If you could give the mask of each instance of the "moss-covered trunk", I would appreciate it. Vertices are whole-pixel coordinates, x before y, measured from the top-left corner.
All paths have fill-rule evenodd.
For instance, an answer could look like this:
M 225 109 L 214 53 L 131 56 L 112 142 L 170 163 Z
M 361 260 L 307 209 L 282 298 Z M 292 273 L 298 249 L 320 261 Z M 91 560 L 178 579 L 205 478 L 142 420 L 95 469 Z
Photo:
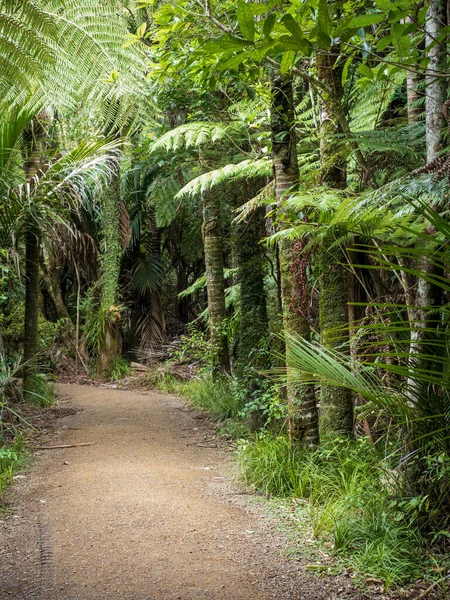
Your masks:
M 272 80 L 272 103 L 271 124 L 273 163 L 277 201 L 281 219 L 284 213 L 283 202 L 287 195 L 298 186 L 299 174 L 296 146 L 294 98 L 292 80 L 286 76 Z M 287 335 L 298 335 L 309 341 L 310 335 L 310 326 L 308 318 L 307 284 L 309 264 L 308 255 L 301 252 L 302 248 L 292 241 L 285 239 L 280 244 L 280 264 L 282 287 L 284 330 Z M 289 345 L 287 345 L 286 357 L 287 367 L 287 387 L 289 430 L 291 442 L 295 445 L 316 446 L 319 440 L 317 405 L 313 386 L 301 384 L 290 369 Z
M 25 234 L 25 294 L 24 349 L 23 385 L 24 397 L 29 400 L 33 400 L 36 389 L 36 382 L 38 366 L 39 338 L 38 327 L 39 305 L 39 272 L 40 250 L 40 236 L 39 231 L 35 225 L 31 223 L 28 227 Z
M 100 260 L 101 264 L 101 295 L 100 310 L 103 311 L 104 329 L 98 356 L 98 374 L 100 378 L 109 378 L 120 353 L 120 313 L 117 309 L 118 299 L 119 276 L 122 252 L 120 237 L 120 167 L 116 166 L 116 171 L 112 177 L 109 190 L 104 196 L 102 204 L 103 228 L 103 241 Z
M 331 349 L 339 348 L 343 352 L 349 352 L 348 305 L 348 292 L 349 288 L 348 273 L 345 267 L 346 259 L 343 246 L 337 242 L 334 234 L 328 234 L 323 241 L 319 252 L 320 282 L 319 318 L 322 342 L 325 347 Z M 341 132 L 334 103 L 343 96 L 340 70 L 336 64 L 336 52 L 316 52 L 316 65 L 318 77 L 334 91 L 334 99 L 324 98 L 321 114 L 320 137 L 321 169 L 321 183 L 335 189 L 343 189 L 346 185 L 346 160 L 340 151 L 339 138 Z M 321 389 L 321 411 L 320 428 L 323 433 L 352 435 L 354 419 L 352 394 L 350 390 L 340 387 L 323 385 Z
M 217 375 L 223 372 L 230 372 L 230 363 L 227 339 L 224 330 L 224 322 L 226 317 L 223 252 L 223 244 L 220 220 L 220 190 L 202 192 L 203 212 L 203 231 L 207 287 L 210 333 L 213 352 L 213 374 Z

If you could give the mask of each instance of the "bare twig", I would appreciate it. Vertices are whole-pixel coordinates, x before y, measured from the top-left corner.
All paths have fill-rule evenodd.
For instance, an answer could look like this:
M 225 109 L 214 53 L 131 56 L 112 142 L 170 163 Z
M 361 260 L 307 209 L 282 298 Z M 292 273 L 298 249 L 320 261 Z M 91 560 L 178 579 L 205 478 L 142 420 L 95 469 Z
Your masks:
M 80 447 L 91 446 L 91 443 L 81 443 L 77 444 L 68 444 L 64 445 L 46 446 L 34 446 L 34 449 L 45 450 L 61 449 L 70 448 Z

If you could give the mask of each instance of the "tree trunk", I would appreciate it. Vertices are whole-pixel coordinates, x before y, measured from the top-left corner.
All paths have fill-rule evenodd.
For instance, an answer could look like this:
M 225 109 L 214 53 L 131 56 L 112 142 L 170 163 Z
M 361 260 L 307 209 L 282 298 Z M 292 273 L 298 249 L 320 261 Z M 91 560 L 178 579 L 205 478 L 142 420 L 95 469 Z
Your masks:
M 442 28 L 446 26 L 447 4 L 445 0 L 430 0 L 425 23 L 426 33 L 425 47 L 429 49 L 428 54 L 430 61 L 427 68 L 428 72 L 426 79 L 426 129 L 427 163 L 431 162 L 438 156 L 441 149 L 441 132 L 446 123 L 442 111 L 443 105 L 447 97 L 448 79 L 442 75 L 446 68 L 446 61 L 447 55 L 445 42 L 435 43 L 435 41 L 440 35 Z
M 202 192 L 203 212 L 203 231 L 207 287 L 210 332 L 212 344 L 213 358 L 213 375 L 216 376 L 221 373 L 230 371 L 230 364 L 227 339 L 223 329 L 226 316 L 223 254 L 222 234 L 220 220 L 220 190 Z
M 37 228 L 32 224 L 30 224 L 25 234 L 25 249 L 26 253 L 25 264 L 25 307 L 24 338 L 25 342 L 24 351 L 23 384 L 24 397 L 28 400 L 33 400 L 36 388 L 37 368 L 38 361 L 37 357 L 39 350 L 38 318 L 39 314 L 39 271 L 40 249 L 40 237 Z
M 294 118 L 294 103 L 292 79 L 280 77 L 272 81 L 272 103 L 271 124 L 273 163 L 277 201 L 281 218 L 283 215 L 283 200 L 298 184 L 299 175 Z M 286 334 L 300 336 L 306 340 L 310 339 L 310 327 L 307 314 L 308 310 L 307 273 L 309 260 L 306 254 L 299 255 L 300 246 L 289 240 L 283 240 L 280 244 L 280 263 L 282 288 L 284 330 Z M 318 422 L 318 413 L 313 385 L 303 385 L 291 368 L 289 343 L 286 348 L 288 413 L 290 438 L 293 445 L 313 447 L 319 443 Z M 299 289 L 300 280 L 303 284 Z
M 41 276 L 43 280 L 48 293 L 55 308 L 57 319 L 70 319 L 68 311 L 63 299 L 57 265 L 56 265 L 52 249 L 49 242 L 44 240 L 43 243 L 44 267 L 41 272 Z
M 38 369 L 39 335 L 38 328 L 39 306 L 40 239 L 41 232 L 38 225 L 31 217 L 25 232 L 25 302 L 24 335 L 25 344 L 24 351 L 23 386 L 24 398 L 33 401 L 35 398 Z M 32 179 L 39 170 L 45 151 L 45 145 L 47 137 L 47 132 L 40 122 L 37 120 L 28 126 L 24 133 L 24 142 L 23 159 L 24 171 L 27 182 L 32 187 Z M 42 111 L 41 116 L 45 116 Z
M 448 80 L 441 75 L 445 71 L 447 54 L 445 43 L 434 43 L 441 36 L 441 30 L 446 26 L 447 16 L 447 2 L 443 0 L 430 0 L 425 23 L 426 33 L 425 48 L 430 47 L 428 54 L 430 59 L 426 81 L 426 94 L 425 98 L 426 116 L 426 131 L 427 163 L 431 162 L 439 155 L 441 148 L 441 132 L 446 122 L 442 110 L 447 97 Z M 436 316 L 432 317 L 433 308 L 441 303 L 442 297 L 442 289 L 427 280 L 427 276 L 443 275 L 429 257 L 425 256 L 419 262 L 418 267 L 426 276 L 418 279 L 414 313 L 415 317 L 411 334 L 410 352 L 412 360 L 420 370 L 430 368 L 431 363 L 429 357 L 435 352 L 439 352 L 438 345 L 433 344 Z M 413 372 L 409 382 L 410 389 L 415 388 L 417 384 Z M 435 227 L 429 223 L 427 233 L 432 237 L 436 232 Z M 417 364 L 414 357 L 420 353 L 427 354 L 428 358 L 420 357 Z
M 120 240 L 120 213 L 119 209 L 120 197 L 120 167 L 118 166 L 112 178 L 109 193 L 104 196 L 102 208 L 103 216 L 103 246 L 101 254 L 101 268 L 102 272 L 101 281 L 102 291 L 100 308 L 104 313 L 104 333 L 98 357 L 98 375 L 102 378 L 106 379 L 110 377 L 115 364 L 120 354 L 120 314 L 117 310 L 120 267 L 122 252 Z
M 319 256 L 320 276 L 320 288 L 319 315 L 322 344 L 327 348 L 332 350 L 337 348 L 341 351 L 348 351 L 349 334 L 348 323 L 348 275 L 344 266 L 346 259 L 342 246 L 335 243 L 335 236 L 329 233 L 322 243 Z M 334 102 L 325 97 L 321 115 L 320 136 L 321 174 L 321 183 L 335 189 L 342 189 L 346 187 L 346 159 L 340 154 L 338 136 L 342 133 L 337 119 Z M 321 432 L 342 435 L 353 435 L 353 401 L 351 391 L 342 387 L 323 385 L 321 389 L 321 417 L 320 424 Z M 316 55 L 317 76 L 335 91 L 335 98 L 341 98 L 343 94 L 340 71 L 335 64 L 337 54 L 319 51 Z

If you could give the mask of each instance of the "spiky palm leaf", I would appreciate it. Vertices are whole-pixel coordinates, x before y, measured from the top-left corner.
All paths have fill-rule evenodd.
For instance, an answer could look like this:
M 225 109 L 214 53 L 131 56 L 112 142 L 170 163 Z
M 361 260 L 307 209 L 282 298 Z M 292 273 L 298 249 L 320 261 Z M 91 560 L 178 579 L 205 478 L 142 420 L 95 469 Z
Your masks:
M 70 211 L 85 200 L 89 194 L 88 190 L 96 189 L 101 190 L 110 176 L 117 159 L 117 154 L 121 141 L 106 142 L 101 139 L 83 141 L 74 149 L 53 162 L 49 162 L 30 182 L 20 184 L 0 199 L 0 233 L 4 248 L 10 245 L 14 237 L 19 236 L 23 228 L 29 226 L 30 219 L 35 221 L 39 227 L 51 227 L 55 221 L 63 222 Z

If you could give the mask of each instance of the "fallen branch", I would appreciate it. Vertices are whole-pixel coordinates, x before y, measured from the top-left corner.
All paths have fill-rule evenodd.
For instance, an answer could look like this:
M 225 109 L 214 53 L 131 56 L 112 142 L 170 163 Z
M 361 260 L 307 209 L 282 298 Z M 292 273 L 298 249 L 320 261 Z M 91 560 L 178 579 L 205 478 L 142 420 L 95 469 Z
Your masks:
M 447 575 L 447 576 L 436 581 L 425 590 L 416 597 L 415 600 L 420 600 L 424 598 L 436 587 L 440 584 L 450 579 L 450 575 Z
M 34 446 L 35 449 L 44 450 L 61 449 L 79 447 L 91 446 L 91 443 L 80 443 L 78 444 L 68 444 L 64 445 L 46 446 Z

